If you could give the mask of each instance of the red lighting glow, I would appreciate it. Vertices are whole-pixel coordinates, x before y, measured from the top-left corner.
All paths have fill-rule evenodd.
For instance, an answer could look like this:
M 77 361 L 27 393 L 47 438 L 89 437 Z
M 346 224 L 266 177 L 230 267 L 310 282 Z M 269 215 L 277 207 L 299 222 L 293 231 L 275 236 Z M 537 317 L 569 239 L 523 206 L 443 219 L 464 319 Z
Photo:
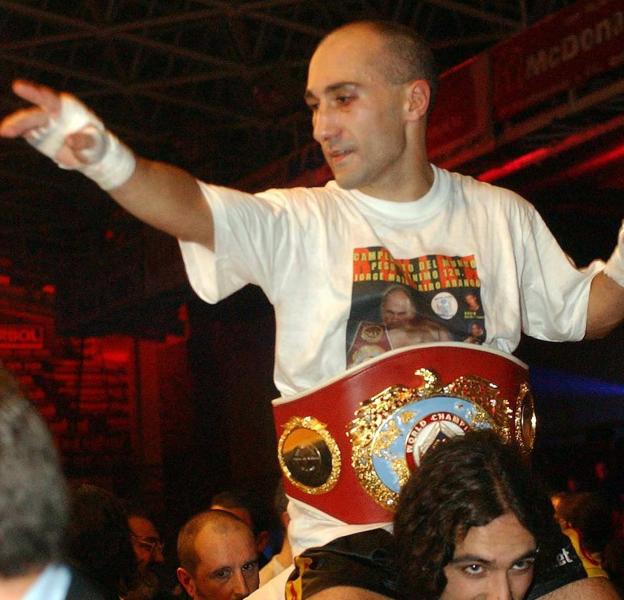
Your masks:
M 567 176 L 578 176 L 598 168 L 603 167 L 612 162 L 624 158 L 624 144 L 602 153 L 567 170 Z
M 549 157 L 552 153 L 552 149 L 541 148 L 512 160 L 499 167 L 494 168 L 486 171 L 477 177 L 480 181 L 492 182 L 505 177 L 543 160 Z
M 484 172 L 477 177 L 480 181 L 492 182 L 510 175 L 523 169 L 577 147 L 588 142 L 596 143 L 597 138 L 602 135 L 616 131 L 624 127 L 624 116 L 620 115 L 593 127 L 571 135 L 560 141 L 551 145 L 537 149 L 513 159 L 502 165 Z M 573 175 L 579 175 L 604 166 L 614 161 L 624 157 L 624 144 L 613 149 L 609 150 L 583 161 L 567 170 L 560 177 L 569 177 Z
M 114 363 L 129 363 L 129 352 L 125 350 L 117 349 L 107 349 L 102 352 L 102 357 L 105 362 Z

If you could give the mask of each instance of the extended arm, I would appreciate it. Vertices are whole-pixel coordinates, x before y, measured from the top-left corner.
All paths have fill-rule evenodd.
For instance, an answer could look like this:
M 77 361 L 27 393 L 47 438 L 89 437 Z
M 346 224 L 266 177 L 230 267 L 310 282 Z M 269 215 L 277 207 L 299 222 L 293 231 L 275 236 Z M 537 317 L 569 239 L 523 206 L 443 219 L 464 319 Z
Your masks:
M 585 339 L 593 339 L 603 337 L 624 321 L 624 223 L 619 231 L 618 243 L 603 272 L 596 275 L 592 281 L 589 298 Z
M 624 288 L 602 272 L 594 277 L 591 286 L 585 339 L 595 339 L 603 337 L 624 321 Z
M 137 157 L 136 168 L 128 181 L 119 187 L 109 190 L 111 197 L 132 214 L 143 221 L 182 240 L 201 243 L 214 250 L 214 229 L 211 211 L 200 190 L 196 180 L 187 172 L 174 166 Z
M 15 81 L 13 88 L 15 93 L 35 106 L 8 115 L 0 124 L 0 137 L 23 137 L 32 145 L 64 167 L 80 170 L 103 188 L 124 208 L 141 220 L 178 238 L 203 244 L 212 249 L 214 234 L 212 214 L 195 180 L 189 173 L 172 166 L 138 157 L 106 130 L 97 117 L 72 96 L 60 94 L 46 87 L 23 81 Z

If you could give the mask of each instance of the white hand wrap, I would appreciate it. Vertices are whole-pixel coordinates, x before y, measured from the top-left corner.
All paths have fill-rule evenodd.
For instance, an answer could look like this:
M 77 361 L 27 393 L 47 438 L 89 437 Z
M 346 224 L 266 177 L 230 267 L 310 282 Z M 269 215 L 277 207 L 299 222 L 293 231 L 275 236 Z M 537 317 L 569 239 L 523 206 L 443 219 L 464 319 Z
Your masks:
M 42 153 L 55 161 L 61 168 L 78 170 L 94 181 L 104 190 L 109 190 L 120 186 L 130 178 L 136 166 L 136 160 L 131 150 L 114 135 L 106 129 L 100 119 L 75 97 L 69 94 L 61 94 L 61 108 L 58 115 L 50 116 L 46 125 L 30 131 L 25 137 L 26 141 Z M 76 153 L 65 144 L 66 137 L 77 132 L 89 135 L 92 139 L 93 145 L 87 149 L 79 151 L 82 161 L 76 157 Z
M 619 231 L 618 242 L 616 247 L 613 253 L 607 262 L 603 272 L 621 286 L 624 287 L 624 221 Z

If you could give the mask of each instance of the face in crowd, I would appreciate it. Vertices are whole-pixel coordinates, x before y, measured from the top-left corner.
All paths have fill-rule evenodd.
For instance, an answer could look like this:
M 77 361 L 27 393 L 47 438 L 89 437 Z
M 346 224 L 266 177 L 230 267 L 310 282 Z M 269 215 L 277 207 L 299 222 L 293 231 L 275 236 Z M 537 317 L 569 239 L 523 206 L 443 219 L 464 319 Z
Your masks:
M 177 571 L 178 578 L 189 596 L 194 600 L 237 600 L 246 597 L 259 587 L 259 575 L 257 553 L 254 537 L 249 527 L 231 514 L 216 510 L 199 516 L 199 522 L 195 522 L 190 528 L 188 523 L 183 529 L 178 540 L 178 551 L 181 565 Z
M 478 600 L 482 599 L 511 600 L 523 600 L 532 581 L 536 549 L 535 537 L 523 527 L 513 513 L 507 513 L 496 518 L 486 525 L 470 528 L 465 538 L 456 544 L 453 559 L 443 568 L 447 582 L 440 600 Z
M 151 565 L 164 563 L 164 556 L 163 554 L 164 546 L 159 534 L 151 520 L 145 517 L 136 515 L 133 515 L 128 518 L 128 523 L 130 530 L 133 549 L 136 557 L 139 570 L 145 572 Z
M 553 534 L 553 509 L 548 497 L 535 479 L 525 456 L 517 447 L 508 445 L 494 431 L 476 430 L 448 439 L 426 453 L 420 465 L 403 487 L 395 515 L 394 528 L 400 589 L 419 590 L 420 600 L 524 600 L 533 580 L 538 547 L 546 547 Z

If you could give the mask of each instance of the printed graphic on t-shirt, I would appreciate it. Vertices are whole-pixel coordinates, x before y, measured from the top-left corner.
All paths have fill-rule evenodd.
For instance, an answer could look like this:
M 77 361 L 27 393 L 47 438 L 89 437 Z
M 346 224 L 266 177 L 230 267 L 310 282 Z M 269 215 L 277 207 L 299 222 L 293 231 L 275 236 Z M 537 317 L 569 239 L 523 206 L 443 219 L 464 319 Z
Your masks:
M 459 341 L 480 344 L 486 339 L 485 318 L 480 297 L 480 282 L 474 255 L 462 256 L 427 255 L 408 259 L 395 259 L 385 247 L 354 248 L 352 302 L 347 328 L 347 366 L 351 366 L 392 349 L 409 345 L 434 341 Z

